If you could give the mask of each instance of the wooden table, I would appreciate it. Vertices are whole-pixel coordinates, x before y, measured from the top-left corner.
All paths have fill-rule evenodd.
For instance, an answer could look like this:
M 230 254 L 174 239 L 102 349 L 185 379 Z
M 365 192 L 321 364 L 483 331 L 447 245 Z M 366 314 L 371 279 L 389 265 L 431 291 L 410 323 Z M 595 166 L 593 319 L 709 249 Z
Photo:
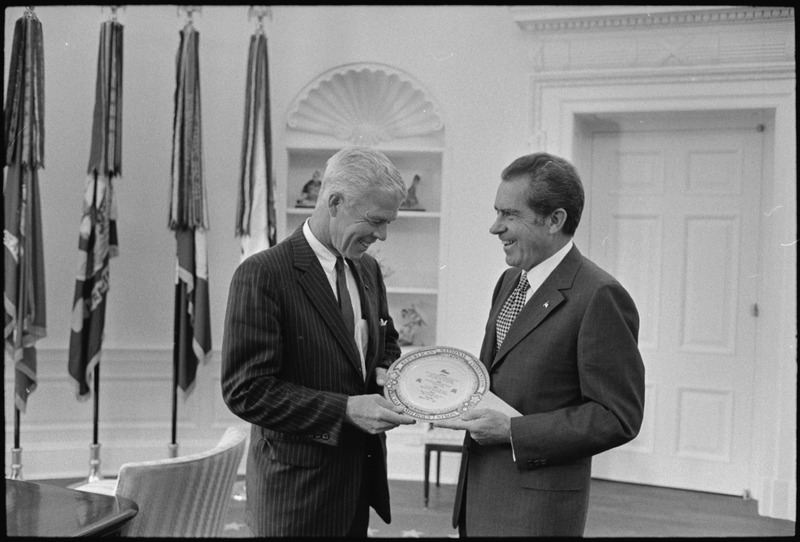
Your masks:
M 5 479 L 7 536 L 53 537 L 72 536 L 103 536 L 117 533 L 123 525 L 138 513 L 138 507 L 135 502 L 125 498 L 92 493 L 34 482 Z

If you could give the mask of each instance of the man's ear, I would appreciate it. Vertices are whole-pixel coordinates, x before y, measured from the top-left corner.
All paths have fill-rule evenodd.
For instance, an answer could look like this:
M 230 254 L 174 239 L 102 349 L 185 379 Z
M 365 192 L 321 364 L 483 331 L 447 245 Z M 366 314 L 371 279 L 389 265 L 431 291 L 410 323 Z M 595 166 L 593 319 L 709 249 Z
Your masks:
M 554 234 L 562 230 L 565 224 L 567 217 L 566 211 L 562 208 L 558 208 L 550 214 L 550 215 L 547 219 L 547 225 L 551 234 Z
M 343 202 L 341 195 L 337 193 L 331 193 L 328 197 L 327 203 L 330 216 L 333 217 L 337 216 L 338 211 Z

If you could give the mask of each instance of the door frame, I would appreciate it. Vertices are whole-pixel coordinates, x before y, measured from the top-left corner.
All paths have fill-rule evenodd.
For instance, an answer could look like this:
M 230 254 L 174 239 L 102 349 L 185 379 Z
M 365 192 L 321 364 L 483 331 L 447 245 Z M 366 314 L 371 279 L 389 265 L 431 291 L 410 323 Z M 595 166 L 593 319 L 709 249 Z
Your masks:
M 760 254 L 762 272 L 758 282 L 758 302 L 761 310 L 756 335 L 756 349 L 750 483 L 761 515 L 795 520 L 796 492 L 797 320 L 797 249 L 795 72 L 776 70 L 769 73 L 751 67 L 722 78 L 719 73 L 696 71 L 688 78 L 686 71 L 663 74 L 654 71 L 591 77 L 574 73 L 548 73 L 533 75 L 531 93 L 533 97 L 531 143 L 532 151 L 544 150 L 571 159 L 582 172 L 588 167 L 589 129 L 584 119 L 635 113 L 743 110 L 762 110 L 770 120 L 766 125 L 760 226 L 762 233 Z M 587 247 L 593 217 L 584 215 L 584 224 L 576 234 L 576 243 Z

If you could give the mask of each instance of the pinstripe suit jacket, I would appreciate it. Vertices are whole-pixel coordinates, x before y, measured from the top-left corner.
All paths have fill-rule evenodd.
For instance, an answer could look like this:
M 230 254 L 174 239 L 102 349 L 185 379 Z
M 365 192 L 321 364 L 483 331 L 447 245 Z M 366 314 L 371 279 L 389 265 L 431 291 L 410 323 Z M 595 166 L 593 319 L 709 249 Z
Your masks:
M 366 384 L 360 373 L 361 363 L 354 338 L 348 334 L 338 305 L 322 267 L 299 227 L 288 239 L 243 261 L 235 271 L 230 287 L 223 338 L 221 383 L 224 401 L 233 413 L 252 424 L 246 476 L 247 500 L 247 521 L 256 536 L 336 536 L 345 534 L 353 521 L 357 497 L 363 476 L 370 481 L 371 505 L 386 522 L 391 521 L 386 470 L 385 435 L 369 435 L 344 421 L 348 396 L 383 392 L 375 383 L 375 367 L 388 367 L 400 354 L 395 328 L 389 315 L 382 275 L 377 262 L 367 254 L 353 263 L 360 286 L 363 317 L 368 323 L 369 339 L 366 357 Z
M 611 276 L 582 255 L 574 246 L 523 308 L 509 330 L 499 351 L 495 351 L 495 322 L 504 302 L 519 281 L 520 270 L 511 268 L 501 276 L 494 291 L 480 359 L 489 368 L 492 391 L 524 415 L 511 420 L 515 462 L 510 445 L 481 446 L 467 435 L 454 511 L 453 525 L 466 518 L 467 536 L 582 536 L 587 512 L 592 456 L 631 440 L 637 435 L 642 421 L 644 401 L 644 367 L 637 343 L 639 322 L 637 309 L 627 291 Z M 460 517 L 462 497 L 466 496 L 466 517 Z

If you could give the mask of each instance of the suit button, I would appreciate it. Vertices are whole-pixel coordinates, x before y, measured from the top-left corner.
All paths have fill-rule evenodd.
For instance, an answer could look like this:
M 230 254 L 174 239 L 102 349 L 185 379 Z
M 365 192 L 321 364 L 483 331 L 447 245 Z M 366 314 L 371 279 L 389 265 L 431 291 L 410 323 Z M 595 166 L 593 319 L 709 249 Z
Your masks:
M 528 460 L 527 463 L 528 466 L 531 467 L 535 466 L 536 465 L 536 461 L 532 460 Z

